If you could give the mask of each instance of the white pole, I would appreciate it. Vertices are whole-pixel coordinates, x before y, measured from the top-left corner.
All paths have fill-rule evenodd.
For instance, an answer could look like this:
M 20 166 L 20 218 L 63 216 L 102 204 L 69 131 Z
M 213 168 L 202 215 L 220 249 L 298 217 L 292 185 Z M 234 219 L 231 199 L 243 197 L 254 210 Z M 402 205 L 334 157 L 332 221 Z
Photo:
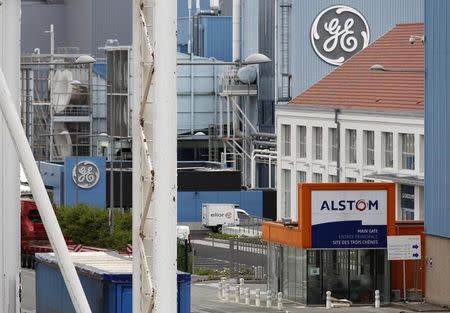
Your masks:
M 154 15 L 154 50 L 155 60 L 154 83 L 153 128 L 153 146 L 155 177 L 154 202 L 154 227 L 153 231 L 154 241 L 153 261 L 155 293 L 155 312 L 160 313 L 176 312 L 177 308 L 176 241 L 177 207 L 176 203 L 177 189 L 177 154 L 176 150 L 177 142 L 177 124 L 176 120 L 177 112 L 176 77 L 176 19 L 177 5 L 175 0 L 155 0 Z
M 1 199 L 0 212 L 1 216 L 0 225 L 0 271 L 1 275 L 0 286 L 0 312 L 12 313 L 21 308 L 16 304 L 19 296 L 16 286 L 16 280 L 20 271 L 20 226 L 19 163 L 17 155 L 6 126 L 4 119 L 0 116 L 0 127 L 1 131 L 0 140 L 1 149 L 0 158 L 0 173 L 1 177 L 0 184 Z M 2 56 L 0 60 L 0 68 L 4 71 L 14 102 L 14 107 L 10 109 L 17 113 L 19 111 L 20 95 L 20 16 L 21 1 L 17 0 L 2 1 L 0 16 L 2 20 L 1 44 L 2 48 Z
M 406 296 L 406 269 L 405 260 L 403 260 L 403 286 L 404 302 L 406 302 L 407 301 Z
M 29 183 L 42 220 L 44 224 L 49 240 L 59 264 L 60 269 L 68 291 L 76 312 L 81 313 L 91 312 L 90 308 L 70 256 L 63 236 L 42 179 L 26 137 L 5 79 L 2 71 L 0 71 L 0 104 L 2 112 L 10 133 L 13 139 L 21 162 Z
M 331 291 L 326 291 L 326 309 L 331 309 Z
M 380 292 L 379 290 L 375 290 L 375 308 L 380 308 Z
M 232 61 L 241 60 L 240 49 L 241 42 L 240 37 L 240 21 L 241 15 L 240 4 L 241 6 L 240 0 L 233 0 L 232 15 Z
M 256 307 L 260 307 L 260 289 L 256 289 L 255 294 L 255 305 Z

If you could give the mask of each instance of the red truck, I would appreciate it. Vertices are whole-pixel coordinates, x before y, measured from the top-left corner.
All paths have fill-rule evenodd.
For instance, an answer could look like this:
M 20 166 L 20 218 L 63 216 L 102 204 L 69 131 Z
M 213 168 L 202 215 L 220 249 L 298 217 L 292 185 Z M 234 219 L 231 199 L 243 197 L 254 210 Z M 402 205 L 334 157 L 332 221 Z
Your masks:
M 53 252 L 53 250 L 48 239 L 43 223 L 41 219 L 36 205 L 33 199 L 21 198 L 21 264 L 23 268 L 34 268 L 35 262 L 35 253 Z M 75 252 L 100 251 L 110 251 L 106 249 L 83 246 L 79 244 L 75 244 L 70 238 L 65 238 L 65 240 L 69 250 Z

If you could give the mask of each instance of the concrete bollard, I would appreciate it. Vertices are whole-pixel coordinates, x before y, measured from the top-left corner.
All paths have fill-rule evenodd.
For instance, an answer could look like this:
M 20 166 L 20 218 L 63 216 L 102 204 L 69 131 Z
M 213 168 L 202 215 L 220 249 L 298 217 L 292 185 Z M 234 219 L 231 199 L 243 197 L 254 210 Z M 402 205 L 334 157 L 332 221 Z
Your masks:
M 235 302 L 238 303 L 240 302 L 240 289 L 239 285 L 236 285 L 235 290 Z
M 266 307 L 269 308 L 272 306 L 272 299 L 271 290 L 267 290 L 266 299 Z
M 380 292 L 381 291 L 377 290 L 375 292 L 375 308 L 380 308 Z
M 250 304 L 250 289 L 251 288 L 247 287 L 245 289 L 245 304 L 248 305 Z
M 222 293 L 221 298 L 224 299 L 225 299 L 225 292 L 226 278 L 224 277 L 222 277 L 220 283 L 222 286 Z
M 256 289 L 255 294 L 255 305 L 256 307 L 260 307 L 260 289 Z
M 225 301 L 229 301 L 229 294 L 230 288 L 229 284 L 225 284 L 225 286 L 224 291 L 225 295 L 224 297 Z
M 241 295 L 243 294 L 245 290 L 244 287 L 244 278 L 240 278 L 239 281 L 239 283 Z
M 282 301 L 282 292 L 278 292 L 277 297 L 277 309 L 280 310 L 281 310 L 283 306 Z
M 220 300 L 223 298 L 223 283 L 221 280 L 218 284 L 218 296 Z
M 331 291 L 327 291 L 326 294 L 326 309 L 331 309 Z

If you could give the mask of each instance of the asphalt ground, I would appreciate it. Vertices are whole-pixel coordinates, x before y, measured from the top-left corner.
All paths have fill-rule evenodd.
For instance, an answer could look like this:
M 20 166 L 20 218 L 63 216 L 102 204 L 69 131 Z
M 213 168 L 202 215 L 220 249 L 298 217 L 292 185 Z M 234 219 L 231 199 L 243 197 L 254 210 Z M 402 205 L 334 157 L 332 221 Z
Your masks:
M 427 310 L 420 310 L 421 304 L 414 305 L 400 305 L 378 308 L 374 308 L 374 306 L 360 306 L 344 307 L 328 309 L 324 307 L 306 307 L 296 303 L 284 301 L 282 310 L 278 310 L 276 301 L 273 299 L 271 308 L 266 308 L 266 285 L 262 284 L 256 284 L 246 285 L 251 289 L 250 305 L 246 305 L 244 296 L 240 296 L 240 303 L 236 303 L 233 289 L 235 285 L 235 281 L 230 281 L 233 287 L 228 301 L 219 298 L 218 286 L 218 282 L 205 282 L 193 283 L 191 287 L 191 313 L 221 313 L 225 312 L 244 313 L 252 312 L 293 313 L 321 313 L 332 312 L 345 313 L 349 312 L 354 313 L 360 312 L 375 313 L 379 312 L 392 313 L 429 312 L 443 312 L 441 308 L 430 306 L 426 304 Z M 255 307 L 255 289 L 261 289 L 261 307 Z

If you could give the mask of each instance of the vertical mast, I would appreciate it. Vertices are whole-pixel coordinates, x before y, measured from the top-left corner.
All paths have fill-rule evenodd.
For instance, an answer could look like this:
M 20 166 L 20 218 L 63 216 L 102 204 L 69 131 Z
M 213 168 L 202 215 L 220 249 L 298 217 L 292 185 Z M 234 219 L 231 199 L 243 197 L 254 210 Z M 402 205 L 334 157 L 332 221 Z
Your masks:
M 177 306 L 176 271 L 176 119 L 176 0 L 143 0 L 134 2 L 133 17 L 133 44 L 134 70 L 133 94 L 135 106 L 133 110 L 133 255 L 134 262 L 133 285 L 133 312 L 176 312 Z

